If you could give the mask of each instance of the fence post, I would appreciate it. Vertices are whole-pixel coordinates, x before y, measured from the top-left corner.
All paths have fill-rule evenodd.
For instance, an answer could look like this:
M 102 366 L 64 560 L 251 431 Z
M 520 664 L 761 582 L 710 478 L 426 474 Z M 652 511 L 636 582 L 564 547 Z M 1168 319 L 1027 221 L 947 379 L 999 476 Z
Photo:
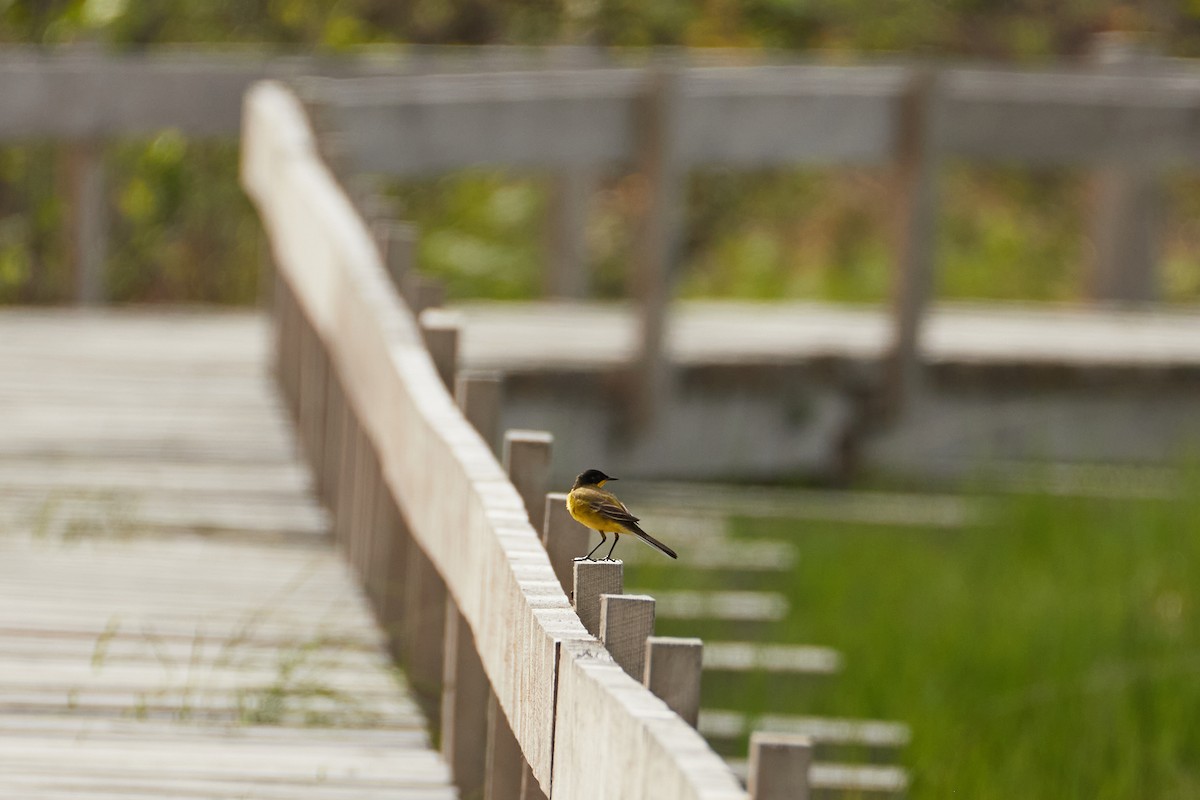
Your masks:
M 695 727 L 698 721 L 702 668 L 702 641 L 697 638 L 685 638 L 650 636 L 645 641 L 645 667 L 643 683 L 656 696 L 690 725 Z
M 638 309 L 641 339 L 630 394 L 632 419 L 639 424 L 647 423 L 670 388 L 669 361 L 665 351 L 665 329 L 675 269 L 680 256 L 686 172 L 679 149 L 678 127 L 680 123 L 681 74 L 678 69 L 661 68 L 651 71 L 647 89 L 637 103 L 638 170 L 644 181 L 645 194 L 630 276 L 630 288 Z
M 456 400 L 465 417 L 480 435 L 491 450 L 496 451 L 502 407 L 502 379 L 498 373 L 488 372 L 460 372 L 457 376 L 455 391 Z
M 503 459 L 506 472 L 522 499 L 531 523 L 536 531 L 543 530 L 543 517 L 545 510 L 545 498 L 548 482 L 552 451 L 553 436 L 548 431 L 510 430 L 505 433 Z
M 1092 299 L 1130 304 L 1146 303 L 1155 300 L 1159 292 L 1158 264 L 1160 252 L 1160 234 L 1165 200 L 1161 177 L 1157 170 L 1147 165 L 1127 162 L 1106 165 L 1098 170 L 1092 182 L 1092 215 L 1090 233 L 1093 245 L 1088 272 L 1088 291 Z M 1091 57 L 1098 69 L 1105 72 L 1128 73 L 1152 63 L 1157 54 L 1125 32 L 1102 33 L 1094 39 Z
M 750 739 L 747 789 L 751 800 L 810 800 L 809 773 L 812 761 L 812 743 L 810 737 L 788 734 L 753 732 Z
M 600 598 L 601 603 L 599 639 L 615 660 L 631 677 L 641 682 L 645 673 L 646 640 L 653 634 L 655 619 L 655 601 L 651 596 L 642 595 L 602 594 Z
M 405 300 L 409 299 L 404 294 L 405 281 L 410 273 L 415 272 L 415 264 L 417 240 L 417 228 L 412 224 L 388 219 L 376 221 L 373 231 L 382 255 L 385 266 L 394 286 Z
M 76 303 L 84 306 L 99 305 L 105 302 L 104 272 L 108 245 L 106 186 L 102 143 L 94 141 L 72 143 L 67 149 L 71 217 L 71 256 L 76 276 Z
M 475 645 L 473 635 L 452 597 L 447 594 L 445 640 L 441 709 L 441 751 L 462 797 L 475 797 L 483 790 L 487 751 L 488 710 L 490 687 Z
M 586 554 L 589 548 L 590 531 L 571 517 L 566 507 L 566 494 L 551 492 L 546 495 L 542 541 L 556 575 L 566 594 L 571 595 L 574 588 L 574 576 L 573 565 L 576 559 Z
M 935 74 L 928 69 L 915 72 L 900 102 L 897 124 L 898 132 L 894 176 L 897 197 L 896 208 L 895 262 L 892 295 L 892 333 L 884 387 L 887 410 L 893 414 L 900 412 L 919 385 L 921 364 L 920 330 L 933 290 L 936 243 L 936 177 L 937 161 L 930 133 L 937 88 Z
M 573 562 L 573 587 L 572 598 L 576 613 L 589 633 L 599 639 L 601 628 L 601 596 L 608 594 L 620 594 L 623 589 L 623 561 L 596 561 L 578 560 Z
M 522 780 L 525 764 L 523 755 L 496 696 L 491 693 L 487 705 L 487 738 L 486 771 L 483 800 L 520 800 L 522 791 Z
M 422 312 L 419 319 L 425 345 L 431 356 L 440 378 L 448 390 L 454 391 L 461 323 L 461 317 L 456 313 L 440 309 L 432 308 Z
M 566 166 L 552 177 L 548 207 L 546 267 L 544 274 L 544 294 L 549 297 L 578 299 L 586 296 L 588 288 L 588 260 L 586 234 L 590 202 L 595 186 L 595 175 L 593 170 L 584 167 Z

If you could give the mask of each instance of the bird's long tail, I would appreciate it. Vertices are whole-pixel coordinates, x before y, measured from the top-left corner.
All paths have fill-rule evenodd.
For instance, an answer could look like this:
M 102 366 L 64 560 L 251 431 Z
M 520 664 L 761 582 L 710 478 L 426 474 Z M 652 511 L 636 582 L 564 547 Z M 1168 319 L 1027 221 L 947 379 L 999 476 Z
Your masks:
M 673 559 L 679 558 L 674 550 L 638 528 L 634 533 L 645 542 Z

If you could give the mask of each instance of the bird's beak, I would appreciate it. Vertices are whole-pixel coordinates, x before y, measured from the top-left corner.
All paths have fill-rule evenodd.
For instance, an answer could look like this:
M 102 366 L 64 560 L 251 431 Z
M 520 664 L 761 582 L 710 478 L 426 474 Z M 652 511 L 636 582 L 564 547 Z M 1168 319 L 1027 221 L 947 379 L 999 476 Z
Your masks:
M 615 481 L 619 479 L 614 477 L 608 477 L 610 478 L 606 478 L 606 482 L 609 481 Z

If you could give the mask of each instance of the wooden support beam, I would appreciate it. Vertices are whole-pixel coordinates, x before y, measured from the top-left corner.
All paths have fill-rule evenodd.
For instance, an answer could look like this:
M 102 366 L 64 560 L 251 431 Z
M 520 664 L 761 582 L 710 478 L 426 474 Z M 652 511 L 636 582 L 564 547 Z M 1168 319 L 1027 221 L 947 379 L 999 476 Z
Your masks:
M 812 762 L 812 743 L 809 737 L 786 734 L 755 732 L 751 735 L 747 787 L 751 800 L 806 800 L 810 797 L 809 774 Z
M 669 360 L 665 350 L 665 331 L 675 272 L 680 256 L 684 213 L 686 170 L 682 154 L 680 133 L 682 94 L 679 69 L 661 68 L 652 72 L 645 90 L 637 103 L 636 124 L 638 172 L 642 178 L 645 194 L 629 279 L 631 292 L 637 305 L 640 328 L 639 350 L 628 395 L 631 403 L 631 420 L 641 426 L 652 419 L 658 404 L 670 389 Z
M 487 753 L 488 705 L 491 692 L 471 631 L 451 597 L 447 595 L 441 711 L 441 752 L 462 797 L 478 797 L 483 790 Z
M 446 295 L 445 285 L 441 280 L 418 274 L 415 269 L 405 276 L 402 293 L 413 313 L 418 316 L 427 309 L 444 306 Z
M 1130 305 L 1145 304 L 1158 299 L 1160 282 L 1158 272 L 1166 198 L 1163 177 L 1156 167 L 1130 159 L 1120 163 L 1108 163 L 1098 170 L 1091 184 L 1092 206 L 1087 291 L 1092 299 Z M 1107 74 L 1125 75 L 1145 73 L 1158 55 L 1127 33 L 1114 31 L 1101 34 L 1094 40 L 1091 57 L 1098 69 Z
M 907 399 L 918 389 L 921 369 L 920 332 L 933 293 L 936 246 L 936 182 L 937 160 L 930 134 L 930 121 L 937 90 L 933 71 L 923 70 L 916 74 L 899 102 L 894 174 L 896 231 L 894 235 L 895 261 L 892 294 L 892 332 L 885 387 L 887 410 L 893 415 L 901 412 Z
M 522 779 L 525 763 L 518 743 L 493 693 L 487 703 L 487 744 L 484 800 L 521 800 L 522 790 Z
M 599 561 L 577 560 L 573 562 L 573 583 L 572 600 L 576 613 L 589 633 L 599 638 L 601 629 L 601 596 L 608 594 L 620 594 L 623 589 L 623 563 L 619 561 Z
M 545 498 L 548 486 L 552 452 L 553 436 L 546 431 L 511 430 L 506 432 L 504 439 L 503 461 L 506 472 L 522 498 L 532 526 L 539 531 L 544 528 Z
M 570 596 L 574 589 L 574 569 L 575 559 L 580 558 L 588 552 L 591 531 L 573 519 L 566 508 L 566 494 L 551 492 L 546 495 L 542 541 L 556 575 L 565 592 Z
M 521 800 L 548 800 L 547 796 L 534 776 L 531 768 L 526 762 L 523 766 L 521 788 Z
M 700 703 L 703 644 L 699 638 L 686 638 L 650 636 L 645 641 L 645 666 L 643 683 L 653 694 L 661 699 L 676 713 L 693 727 L 697 725 Z
M 581 299 L 587 296 L 589 287 L 587 240 L 587 225 L 591 201 L 596 185 L 595 171 L 586 167 L 570 166 L 558 171 L 551 180 L 546 236 L 547 242 L 543 290 L 546 297 L 557 298 Z
M 405 300 L 410 300 L 404 294 L 405 281 L 410 274 L 416 272 L 417 227 L 412 224 L 389 219 L 376 221 L 372 230 L 388 273 L 394 285 Z
M 432 704 L 440 695 L 444 651 L 442 640 L 445 630 L 446 589 L 441 577 L 428 557 L 416 543 L 410 539 L 404 601 L 406 630 L 403 639 L 403 653 L 410 683 L 426 704 Z
M 455 377 L 457 369 L 459 341 L 462 324 L 461 316 L 455 312 L 447 311 L 443 309 L 431 308 L 421 313 L 419 320 L 425 344 L 433 360 L 440 378 L 448 390 L 453 392 L 455 388 Z
M 645 595 L 602 594 L 600 598 L 601 606 L 599 638 L 616 662 L 635 680 L 642 681 L 645 672 L 646 640 L 653 634 L 655 618 L 655 598 Z
M 76 303 L 83 306 L 101 305 L 106 301 L 105 270 L 109 236 L 107 195 L 102 143 L 93 141 L 71 143 L 67 149 L 71 230 L 71 255 L 76 277 Z
M 455 390 L 456 402 L 466 418 L 485 441 L 493 452 L 497 452 L 502 408 L 502 378 L 498 372 L 459 372 L 456 379 Z

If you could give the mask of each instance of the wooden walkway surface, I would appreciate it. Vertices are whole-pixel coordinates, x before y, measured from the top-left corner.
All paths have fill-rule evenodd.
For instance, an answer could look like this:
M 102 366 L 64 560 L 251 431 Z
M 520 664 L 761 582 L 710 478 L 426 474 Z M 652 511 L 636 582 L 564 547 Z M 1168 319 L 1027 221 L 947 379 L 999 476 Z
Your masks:
M 358 587 L 325 536 L 326 517 L 308 493 L 308 477 L 296 459 L 284 411 L 274 397 L 266 367 L 267 323 L 257 314 L 78 313 L 21 310 L 0 312 L 0 593 L 0 796 L 35 800 L 140 798 L 290 798 L 320 800 L 456 797 L 442 760 L 431 747 L 422 716 L 390 662 Z

